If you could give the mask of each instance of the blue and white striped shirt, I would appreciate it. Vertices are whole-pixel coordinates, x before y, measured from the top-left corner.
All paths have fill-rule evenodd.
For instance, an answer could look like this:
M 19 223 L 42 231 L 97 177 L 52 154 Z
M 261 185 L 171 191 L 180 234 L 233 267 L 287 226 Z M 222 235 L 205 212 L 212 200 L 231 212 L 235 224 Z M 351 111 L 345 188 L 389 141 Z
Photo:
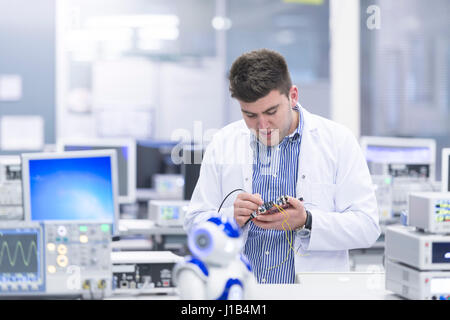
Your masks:
M 251 143 L 253 147 L 254 158 L 253 163 L 252 193 L 260 193 L 264 202 L 276 200 L 279 196 L 286 195 L 296 198 L 296 186 L 298 171 L 298 165 L 303 125 L 303 117 L 301 109 L 298 105 L 293 109 L 299 113 L 299 125 L 291 135 L 287 136 L 276 146 L 268 147 L 258 141 L 256 136 L 252 135 Z M 294 231 L 274 230 L 263 229 L 250 222 L 248 236 L 244 249 L 244 253 L 251 264 L 255 277 L 259 283 L 294 283 L 295 276 L 294 253 L 291 249 L 288 240 L 294 245 Z

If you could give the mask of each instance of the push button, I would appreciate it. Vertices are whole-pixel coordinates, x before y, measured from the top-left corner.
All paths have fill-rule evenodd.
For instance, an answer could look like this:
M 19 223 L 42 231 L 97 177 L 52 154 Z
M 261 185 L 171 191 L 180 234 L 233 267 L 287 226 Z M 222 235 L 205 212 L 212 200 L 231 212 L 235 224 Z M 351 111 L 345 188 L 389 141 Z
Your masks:
M 65 267 L 68 265 L 68 260 L 67 256 L 61 255 L 60 254 L 57 258 L 57 263 L 59 266 L 64 268 Z
M 47 268 L 48 273 L 53 274 L 56 272 L 56 267 L 52 265 L 49 265 Z
M 67 252 L 67 246 L 63 245 L 59 245 L 57 249 L 58 253 L 61 255 L 65 255 Z
M 65 237 L 67 234 L 67 230 L 65 226 L 59 226 L 57 230 L 58 235 L 62 237 Z
M 79 237 L 79 241 L 82 243 L 87 243 L 88 241 L 88 236 L 84 235 L 82 235 Z

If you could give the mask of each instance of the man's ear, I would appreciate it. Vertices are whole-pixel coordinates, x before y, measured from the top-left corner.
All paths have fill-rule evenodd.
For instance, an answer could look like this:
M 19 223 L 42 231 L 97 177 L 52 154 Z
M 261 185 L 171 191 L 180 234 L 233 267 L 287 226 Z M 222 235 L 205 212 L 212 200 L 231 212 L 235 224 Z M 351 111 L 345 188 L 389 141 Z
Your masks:
M 289 97 L 293 104 L 292 107 L 294 107 L 298 102 L 298 88 L 294 85 L 293 85 L 290 90 L 289 93 Z

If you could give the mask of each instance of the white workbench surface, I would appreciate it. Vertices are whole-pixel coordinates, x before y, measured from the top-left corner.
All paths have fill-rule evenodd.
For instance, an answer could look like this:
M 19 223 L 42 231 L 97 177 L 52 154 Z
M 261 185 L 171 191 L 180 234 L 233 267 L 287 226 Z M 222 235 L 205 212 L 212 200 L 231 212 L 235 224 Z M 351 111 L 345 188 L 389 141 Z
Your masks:
M 259 284 L 255 285 L 253 292 L 255 292 L 254 300 L 397 300 L 402 298 L 385 289 L 385 278 L 384 273 L 364 273 L 350 272 L 348 273 L 305 273 L 297 274 L 297 280 L 301 283 L 289 284 Z M 128 296 L 114 296 L 109 298 L 109 300 L 117 300 L 122 299 L 131 300 L 179 300 L 179 296 L 175 294 L 169 295 L 150 295 Z

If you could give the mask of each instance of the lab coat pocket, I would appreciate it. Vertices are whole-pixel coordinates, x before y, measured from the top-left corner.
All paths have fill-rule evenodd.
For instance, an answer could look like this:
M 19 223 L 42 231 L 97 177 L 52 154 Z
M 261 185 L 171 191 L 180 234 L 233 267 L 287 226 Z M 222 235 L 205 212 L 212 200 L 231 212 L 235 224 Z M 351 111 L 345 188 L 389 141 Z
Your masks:
M 335 198 L 336 188 L 337 188 L 335 184 L 321 183 L 310 183 L 309 186 L 311 199 L 310 203 L 311 207 L 317 208 L 321 210 L 328 211 L 335 211 Z

